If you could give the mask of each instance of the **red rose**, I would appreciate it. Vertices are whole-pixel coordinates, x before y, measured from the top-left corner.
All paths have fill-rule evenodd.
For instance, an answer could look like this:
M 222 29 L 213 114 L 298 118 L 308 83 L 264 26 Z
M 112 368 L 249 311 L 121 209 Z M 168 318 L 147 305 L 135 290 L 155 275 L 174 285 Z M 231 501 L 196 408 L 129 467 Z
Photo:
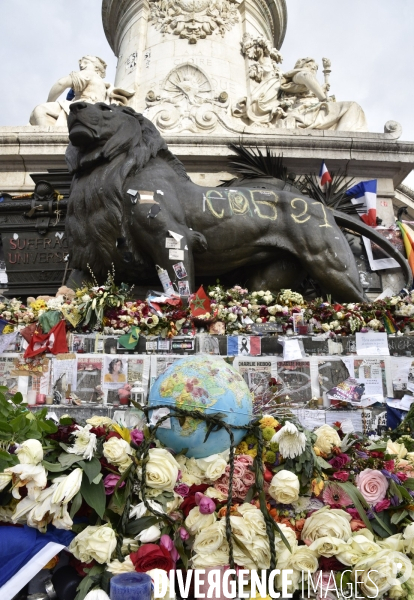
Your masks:
M 383 499 L 383 500 L 377 503 L 374 508 L 375 512 L 381 512 L 386 509 L 388 509 L 391 503 L 389 499 Z
M 399 478 L 401 482 L 405 482 L 408 478 L 408 475 L 406 473 L 402 472 L 397 472 L 396 474 L 398 478 Z
M 349 473 L 345 471 L 338 471 L 332 475 L 333 478 L 343 482 L 345 482 L 347 481 L 349 477 Z
M 350 463 L 350 459 L 346 454 L 342 453 L 341 454 L 332 459 L 328 461 L 332 466 L 332 467 L 336 469 L 340 469 L 345 466 L 349 461 Z
M 376 458 L 384 458 L 384 453 L 382 452 L 376 451 L 372 451 L 369 453 L 371 457 Z
M 90 431 L 90 433 L 94 433 L 97 437 L 101 437 L 105 436 L 107 432 L 105 427 L 101 426 L 97 427 L 93 427 Z
M 153 569 L 161 569 L 168 572 L 176 566 L 171 556 L 171 554 L 165 547 L 154 544 L 144 544 L 137 550 L 139 551 L 130 554 L 131 561 L 132 561 L 137 572 L 146 572 Z
M 326 558 L 328 557 L 320 557 L 319 560 L 319 568 L 323 571 L 343 571 L 348 568 L 348 567 L 344 565 L 338 560 L 334 557 Z
M 385 469 L 390 472 L 394 472 L 393 471 L 395 467 L 395 461 L 393 460 L 387 460 L 389 461 L 384 461 L 384 469 Z
M 180 506 L 180 509 L 183 513 L 185 517 L 187 517 L 192 508 L 196 507 L 195 494 L 198 492 L 204 493 L 208 489 L 209 485 L 205 484 L 200 485 L 193 485 L 190 487 L 188 495 Z
M 122 437 L 119 433 L 112 431 L 106 436 L 106 440 L 107 442 L 110 438 L 115 437 L 121 439 L 122 439 Z

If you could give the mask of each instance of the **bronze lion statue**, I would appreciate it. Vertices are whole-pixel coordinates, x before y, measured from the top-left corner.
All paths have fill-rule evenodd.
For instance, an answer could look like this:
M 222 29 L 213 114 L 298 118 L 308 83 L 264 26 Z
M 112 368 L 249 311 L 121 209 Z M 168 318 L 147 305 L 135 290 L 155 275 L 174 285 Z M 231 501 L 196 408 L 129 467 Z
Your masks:
M 407 261 L 381 236 L 358 220 L 339 212 L 333 211 L 292 189 L 287 191 L 284 181 L 266 178 L 243 181 L 235 187 L 208 188 L 197 185 L 190 180 L 182 164 L 170 151 L 154 125 L 142 115 L 129 108 L 99 103 L 93 104 L 78 102 L 71 105 L 68 123 L 70 143 L 65 156 L 69 169 L 74 175 L 69 198 L 66 227 L 70 250 L 70 267 L 86 272 L 88 264 L 98 279 L 102 281 L 113 263 L 118 278 L 126 282 L 140 284 L 154 279 L 156 266 L 166 269 L 172 282 L 179 283 L 181 291 L 185 289 L 187 280 L 190 293 L 195 291 L 195 277 L 221 276 L 232 274 L 252 289 L 269 289 L 294 288 L 307 272 L 324 291 L 343 301 L 359 301 L 365 298 L 352 252 L 339 226 L 344 226 L 373 240 L 400 263 L 409 284 L 411 277 Z

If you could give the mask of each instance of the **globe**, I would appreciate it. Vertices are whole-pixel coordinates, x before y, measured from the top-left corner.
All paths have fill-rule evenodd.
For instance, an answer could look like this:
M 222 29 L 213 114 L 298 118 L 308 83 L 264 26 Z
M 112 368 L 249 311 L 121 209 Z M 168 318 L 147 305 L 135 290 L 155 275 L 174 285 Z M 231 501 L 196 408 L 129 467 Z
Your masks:
M 241 374 L 220 357 L 200 354 L 186 357 L 177 361 L 155 380 L 149 395 L 149 406 L 168 405 L 190 411 L 199 410 L 205 414 L 222 413 L 227 424 L 244 426 L 248 424 L 252 417 L 252 395 Z M 230 449 L 230 438 L 225 429 L 212 432 L 205 443 L 204 440 L 208 425 L 203 420 L 190 417 L 172 417 L 169 421 L 170 428 L 160 426 L 157 431 L 157 438 L 167 447 L 178 453 L 186 450 L 187 457 L 202 458 Z M 246 434 L 246 430 L 233 430 L 235 443 L 238 444 Z

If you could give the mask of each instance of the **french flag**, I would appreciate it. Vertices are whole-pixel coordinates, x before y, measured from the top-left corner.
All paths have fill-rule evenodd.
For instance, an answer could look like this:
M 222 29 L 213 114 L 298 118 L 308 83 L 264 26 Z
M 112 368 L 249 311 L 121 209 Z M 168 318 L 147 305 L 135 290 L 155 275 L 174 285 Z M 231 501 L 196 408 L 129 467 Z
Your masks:
M 326 184 L 332 182 L 332 178 L 328 170 L 324 161 L 323 161 L 321 165 L 319 176 L 319 180 L 320 186 L 321 187 L 323 188 Z
M 354 204 L 363 204 L 363 213 L 359 212 L 361 218 L 365 224 L 374 227 L 376 226 L 376 210 L 377 188 L 377 180 L 372 180 L 368 181 L 362 182 L 347 190 L 346 194 L 356 196 L 350 200 Z

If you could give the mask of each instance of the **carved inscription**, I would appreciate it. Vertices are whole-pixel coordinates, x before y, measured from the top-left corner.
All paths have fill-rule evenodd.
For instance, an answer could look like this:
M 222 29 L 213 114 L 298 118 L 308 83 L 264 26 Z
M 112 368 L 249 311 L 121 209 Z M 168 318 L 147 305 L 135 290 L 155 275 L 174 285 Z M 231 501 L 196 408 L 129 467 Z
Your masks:
M 51 233 L 49 237 L 38 237 L 34 234 L 28 238 L 22 235 L 10 237 L 6 235 L 2 235 L 2 240 L 5 254 L 6 264 L 11 265 L 37 265 L 46 268 L 55 268 L 57 264 L 65 262 L 65 258 L 68 253 L 68 243 L 62 231 L 55 234 Z

